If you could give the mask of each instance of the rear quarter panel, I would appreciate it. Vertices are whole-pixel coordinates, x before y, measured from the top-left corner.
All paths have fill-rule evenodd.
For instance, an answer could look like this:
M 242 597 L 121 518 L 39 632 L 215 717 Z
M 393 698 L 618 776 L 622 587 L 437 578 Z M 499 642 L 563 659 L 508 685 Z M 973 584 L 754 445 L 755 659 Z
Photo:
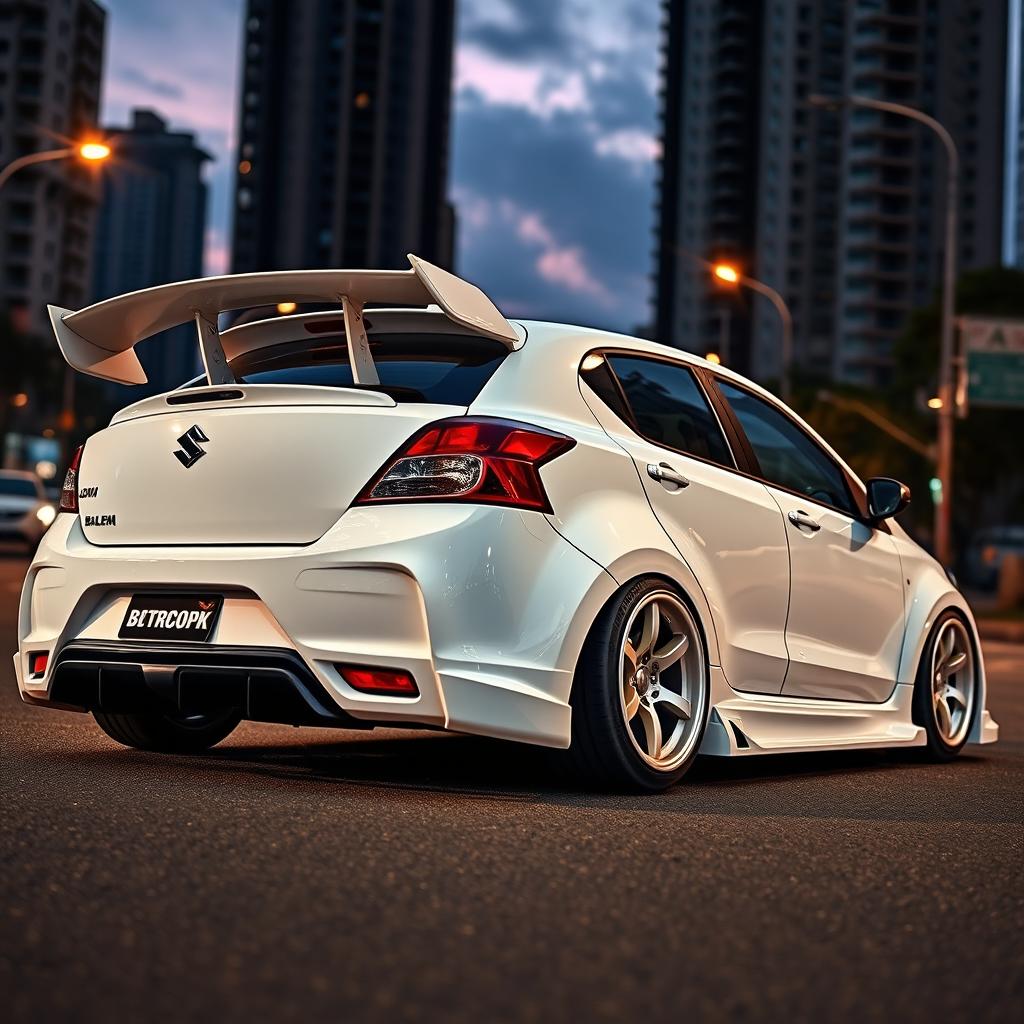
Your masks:
M 542 468 L 541 476 L 555 513 L 547 517 L 555 530 L 604 569 L 620 586 L 639 576 L 659 575 L 676 582 L 691 600 L 705 629 L 710 664 L 720 664 L 717 634 L 707 597 L 687 563 L 681 557 L 650 508 L 632 458 L 607 434 L 582 396 L 577 375 L 580 361 L 592 347 L 635 344 L 634 338 L 528 323 L 528 341 L 524 348 L 508 357 L 472 405 L 469 413 L 517 418 L 565 433 L 576 439 L 577 447 Z M 588 604 L 580 612 L 591 623 L 600 609 Z

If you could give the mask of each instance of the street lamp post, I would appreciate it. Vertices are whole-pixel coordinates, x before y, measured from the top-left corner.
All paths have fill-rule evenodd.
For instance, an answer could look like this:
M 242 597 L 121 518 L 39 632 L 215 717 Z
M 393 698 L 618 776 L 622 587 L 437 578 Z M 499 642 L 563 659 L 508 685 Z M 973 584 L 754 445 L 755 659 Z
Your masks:
M 111 157 L 111 149 L 106 143 L 95 141 L 88 141 L 79 144 L 28 154 L 16 159 L 0 170 L 0 190 L 14 174 L 26 167 L 46 162 L 68 159 L 75 157 L 91 163 L 99 163 Z M 65 461 L 67 460 L 70 433 L 73 427 L 74 376 L 70 367 L 65 367 L 62 406 L 60 420 Z
M 77 146 L 71 146 L 24 155 L 14 160 L 0 171 L 0 189 L 12 175 L 25 167 L 45 162 L 65 159 L 76 156 L 90 162 L 101 162 L 110 156 L 111 150 L 106 144 L 97 142 L 88 142 Z
M 811 105 L 836 110 L 846 106 L 856 106 L 904 116 L 927 126 L 938 136 L 946 150 L 948 167 L 945 222 L 945 242 L 941 318 L 941 335 L 938 398 L 938 432 L 936 456 L 936 474 L 940 484 L 940 494 L 935 506 L 934 531 L 935 554 L 941 563 L 948 565 L 952 560 L 951 511 L 955 405 L 954 382 L 954 315 L 956 263 L 957 205 L 959 165 L 958 151 L 950 133 L 940 122 L 926 113 L 909 106 L 857 95 L 835 96 L 811 95 L 808 100 Z
M 743 285 L 769 299 L 780 316 L 782 327 L 780 398 L 788 404 L 791 396 L 791 374 L 793 339 L 793 324 L 791 312 L 782 296 L 774 289 L 765 283 L 742 274 L 732 265 L 725 263 L 718 263 L 712 266 L 713 275 L 719 280 L 728 284 Z
M 927 459 L 934 466 L 936 454 L 934 445 L 924 443 L 866 403 L 850 397 L 833 393 L 825 389 L 817 391 L 817 397 L 819 401 L 831 404 L 840 409 L 854 412 L 870 422 L 901 444 Z

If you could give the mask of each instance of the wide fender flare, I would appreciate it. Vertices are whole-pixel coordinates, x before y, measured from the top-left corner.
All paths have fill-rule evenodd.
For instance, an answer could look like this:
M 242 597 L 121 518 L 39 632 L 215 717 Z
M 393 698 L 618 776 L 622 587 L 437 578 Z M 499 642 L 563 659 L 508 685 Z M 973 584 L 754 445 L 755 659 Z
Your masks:
M 615 581 L 617 590 L 636 579 L 653 576 L 663 578 L 668 583 L 681 591 L 690 602 L 703 630 L 707 648 L 708 661 L 711 666 L 720 666 L 719 642 L 710 605 L 696 577 L 684 561 L 670 552 L 659 548 L 646 548 L 623 554 L 606 567 L 608 573 Z
M 977 685 L 976 710 L 969 740 L 978 743 L 981 735 L 983 712 L 987 705 L 987 686 L 981 644 L 976 622 L 969 605 L 961 593 L 943 579 L 944 587 L 936 580 L 922 581 L 909 606 L 897 683 L 905 685 L 914 685 L 925 645 L 938 617 L 947 610 L 954 609 L 962 615 L 967 625 L 975 648 L 977 672 Z

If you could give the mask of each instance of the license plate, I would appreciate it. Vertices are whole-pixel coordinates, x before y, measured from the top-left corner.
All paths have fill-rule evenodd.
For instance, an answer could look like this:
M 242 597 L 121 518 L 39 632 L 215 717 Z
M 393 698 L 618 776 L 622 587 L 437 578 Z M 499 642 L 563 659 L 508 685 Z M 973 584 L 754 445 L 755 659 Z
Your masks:
M 208 641 L 214 628 L 223 603 L 222 595 L 133 595 L 119 631 L 119 638 L 125 639 Z

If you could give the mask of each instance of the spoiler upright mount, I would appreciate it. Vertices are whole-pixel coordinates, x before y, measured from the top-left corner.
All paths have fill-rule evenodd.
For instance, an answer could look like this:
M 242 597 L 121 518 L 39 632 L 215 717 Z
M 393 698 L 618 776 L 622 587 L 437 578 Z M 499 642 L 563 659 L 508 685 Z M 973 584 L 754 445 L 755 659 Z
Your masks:
M 504 343 L 511 351 L 523 344 L 512 326 L 480 288 L 409 253 L 410 270 L 301 270 L 208 277 L 154 287 L 111 298 L 76 311 L 49 305 L 48 312 L 61 351 L 68 364 L 83 373 L 124 384 L 146 384 L 147 378 L 134 346 L 157 333 L 184 323 L 194 322 L 207 379 L 212 385 L 235 382 L 219 338 L 218 319 L 222 312 L 288 301 L 300 303 L 341 302 L 353 381 L 366 384 L 379 383 L 363 322 L 363 308 L 367 303 L 424 306 L 436 303 L 453 323 Z

